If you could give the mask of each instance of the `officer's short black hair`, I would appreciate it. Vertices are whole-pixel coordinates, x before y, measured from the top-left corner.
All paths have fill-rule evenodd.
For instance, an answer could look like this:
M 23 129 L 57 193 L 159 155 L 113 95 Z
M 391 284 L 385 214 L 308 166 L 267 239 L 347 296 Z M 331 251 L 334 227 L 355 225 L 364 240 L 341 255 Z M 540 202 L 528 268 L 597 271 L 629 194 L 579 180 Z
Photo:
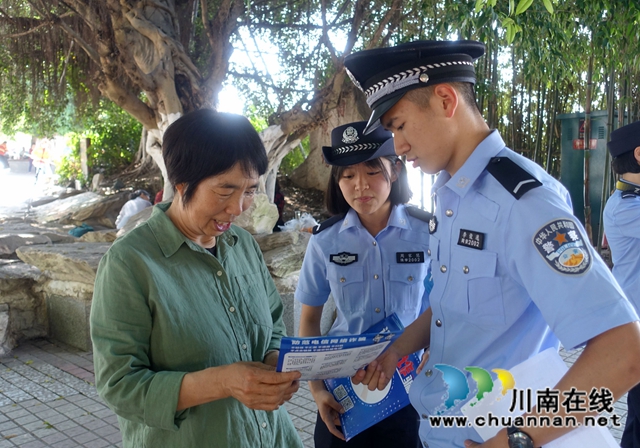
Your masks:
M 391 182 L 391 174 L 381 159 L 388 159 L 392 167 L 399 162 L 400 168 L 398 172 L 396 181 L 392 183 L 389 199 L 392 205 L 403 204 L 407 203 L 412 197 L 412 192 L 409 186 L 406 165 L 396 156 L 386 156 L 363 162 L 368 167 L 381 170 L 386 180 Z M 350 208 L 339 186 L 339 181 L 343 173 L 350 166 L 338 166 L 334 165 L 331 170 L 331 174 L 325 194 L 325 205 L 328 212 L 332 215 L 347 213 Z
M 265 149 L 260 137 L 247 118 L 234 114 L 219 112 L 209 109 L 200 109 L 184 115 L 168 127 L 163 136 L 163 156 L 169 180 L 172 184 L 174 193 L 178 184 L 184 184 L 183 201 L 184 206 L 190 201 L 197 187 L 204 179 L 226 172 L 239 163 L 245 173 L 263 175 L 269 166 Z
M 622 175 L 626 173 L 640 173 L 640 163 L 636 160 L 634 151 L 628 151 L 612 159 L 611 165 L 613 170 L 616 174 Z
M 465 103 L 470 106 L 476 111 L 480 113 L 476 98 L 475 91 L 473 84 L 464 82 L 452 82 L 448 84 L 453 86 L 460 95 Z M 436 85 L 429 86 L 408 91 L 405 95 L 405 98 L 423 108 L 428 108 L 431 96 Z

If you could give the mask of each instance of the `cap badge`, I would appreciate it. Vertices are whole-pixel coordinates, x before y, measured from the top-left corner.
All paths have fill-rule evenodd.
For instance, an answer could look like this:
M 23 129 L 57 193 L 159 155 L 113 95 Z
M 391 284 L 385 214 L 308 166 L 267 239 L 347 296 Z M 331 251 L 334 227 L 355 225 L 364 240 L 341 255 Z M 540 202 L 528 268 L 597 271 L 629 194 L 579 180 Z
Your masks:
M 347 127 L 343 133 L 342 140 L 343 143 L 350 144 L 355 143 L 359 139 L 357 130 L 350 126 L 348 127 Z

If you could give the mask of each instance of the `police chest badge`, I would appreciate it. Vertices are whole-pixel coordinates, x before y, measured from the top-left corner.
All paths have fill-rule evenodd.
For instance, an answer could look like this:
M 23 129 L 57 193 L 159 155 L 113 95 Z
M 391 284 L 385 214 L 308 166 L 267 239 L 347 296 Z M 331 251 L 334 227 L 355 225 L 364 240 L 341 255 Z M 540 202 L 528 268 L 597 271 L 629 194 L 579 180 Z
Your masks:
M 559 219 L 549 223 L 536 232 L 533 238 L 534 245 L 543 258 L 551 268 L 561 273 L 573 275 L 581 274 L 588 270 L 591 264 L 591 257 L 585 240 L 574 221 L 567 219 Z
M 337 254 L 330 254 L 330 262 L 343 266 L 351 264 L 358 260 L 358 254 L 352 254 L 345 252 Z
M 433 215 L 430 220 L 429 223 L 429 233 L 432 234 L 436 232 L 437 228 L 437 219 L 435 215 Z

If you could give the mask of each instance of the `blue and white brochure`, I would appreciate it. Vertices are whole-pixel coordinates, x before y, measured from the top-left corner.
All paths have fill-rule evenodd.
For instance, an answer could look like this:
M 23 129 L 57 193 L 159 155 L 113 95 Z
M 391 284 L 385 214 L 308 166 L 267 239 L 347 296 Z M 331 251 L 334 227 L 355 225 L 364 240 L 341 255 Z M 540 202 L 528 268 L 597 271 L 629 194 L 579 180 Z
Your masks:
M 351 377 L 359 370 L 375 359 L 405 330 L 396 314 L 392 315 L 375 325 L 368 331 L 360 335 L 348 336 L 296 337 L 284 337 L 281 342 L 280 351 L 277 368 L 278 372 L 300 371 L 302 375 L 301 380 L 314 380 Z
M 367 429 L 410 404 L 408 393 L 411 385 L 416 375 L 416 369 L 421 361 L 416 353 L 402 358 L 398 363 L 395 374 L 384 390 L 369 391 L 367 387 L 361 384 L 357 385 L 353 384 L 350 377 L 334 379 L 328 379 L 324 381 L 327 388 L 344 409 L 344 413 L 339 416 L 344 436 L 347 441 Z M 389 325 L 385 320 L 371 327 L 367 332 L 375 332 L 380 324 Z

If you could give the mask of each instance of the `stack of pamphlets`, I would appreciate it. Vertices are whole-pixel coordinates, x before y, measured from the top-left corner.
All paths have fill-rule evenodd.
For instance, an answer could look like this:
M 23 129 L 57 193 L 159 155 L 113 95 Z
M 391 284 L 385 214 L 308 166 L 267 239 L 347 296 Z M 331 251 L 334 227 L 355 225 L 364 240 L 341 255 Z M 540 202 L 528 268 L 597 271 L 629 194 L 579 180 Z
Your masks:
M 342 430 L 347 441 L 366 429 L 408 405 L 409 401 L 408 390 L 416 375 L 415 371 L 420 361 L 416 354 L 407 355 L 399 361 L 394 377 L 384 390 L 369 391 L 366 385 L 353 385 L 351 378 L 357 371 L 367 365 L 381 354 L 405 329 L 397 316 L 393 314 L 369 328 L 364 334 L 354 336 L 292 338 L 283 338 L 278 362 L 277 371 L 301 371 L 303 380 L 323 379 L 327 388 L 343 407 L 344 413 L 340 415 Z

